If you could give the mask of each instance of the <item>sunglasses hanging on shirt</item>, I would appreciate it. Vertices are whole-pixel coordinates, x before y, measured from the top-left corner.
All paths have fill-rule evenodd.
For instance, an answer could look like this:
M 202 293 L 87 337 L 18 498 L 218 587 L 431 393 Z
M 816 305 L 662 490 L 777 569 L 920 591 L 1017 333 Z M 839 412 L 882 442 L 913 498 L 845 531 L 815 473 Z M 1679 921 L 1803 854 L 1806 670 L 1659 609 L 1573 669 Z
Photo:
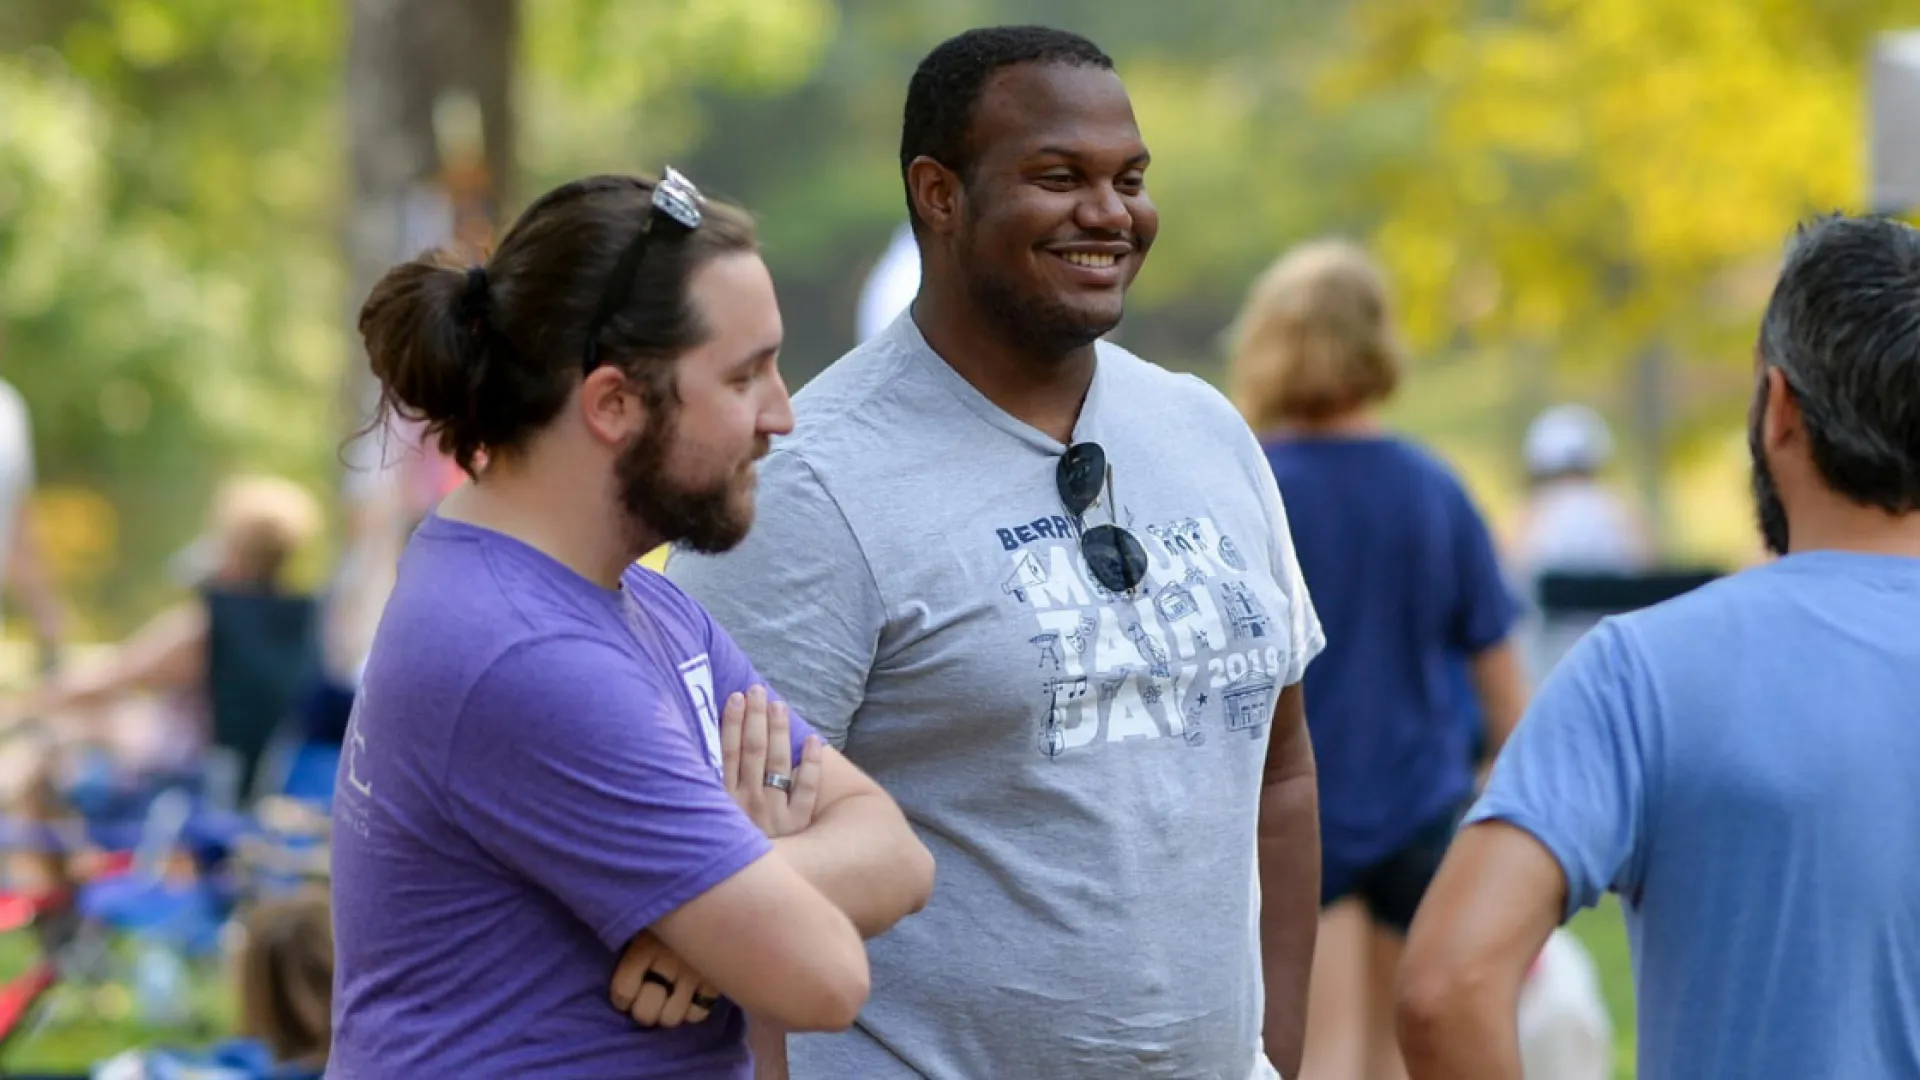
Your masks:
M 1136 537 L 1118 523 L 1113 493 L 1113 471 L 1102 447 L 1092 441 L 1070 445 L 1058 462 L 1056 473 L 1057 492 L 1078 533 L 1082 556 L 1096 581 L 1110 593 L 1130 596 L 1145 578 L 1148 562 L 1146 552 Z M 1104 487 L 1110 523 L 1086 528 L 1083 515 L 1099 500 Z

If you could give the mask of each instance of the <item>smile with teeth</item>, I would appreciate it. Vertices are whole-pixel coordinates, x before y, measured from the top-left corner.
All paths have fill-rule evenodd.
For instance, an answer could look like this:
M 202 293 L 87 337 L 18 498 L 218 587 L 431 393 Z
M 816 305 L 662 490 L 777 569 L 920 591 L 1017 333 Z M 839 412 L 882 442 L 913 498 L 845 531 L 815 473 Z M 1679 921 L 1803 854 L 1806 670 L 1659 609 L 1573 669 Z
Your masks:
M 1073 265 L 1091 268 L 1101 269 L 1112 268 L 1118 259 L 1114 254 L 1108 253 L 1067 252 L 1059 254 L 1061 258 Z

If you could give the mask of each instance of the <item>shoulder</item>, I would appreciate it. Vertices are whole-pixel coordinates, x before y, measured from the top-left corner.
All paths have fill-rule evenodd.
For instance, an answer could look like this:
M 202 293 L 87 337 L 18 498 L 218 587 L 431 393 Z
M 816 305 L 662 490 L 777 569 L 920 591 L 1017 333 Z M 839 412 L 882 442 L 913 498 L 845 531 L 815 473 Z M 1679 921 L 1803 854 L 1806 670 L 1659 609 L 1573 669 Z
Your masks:
M 1448 496 L 1463 498 L 1468 494 L 1466 486 L 1458 471 L 1435 450 L 1412 438 L 1395 433 L 1387 435 L 1370 444 L 1376 449 L 1370 460 L 1373 467 L 1389 469 L 1399 473 L 1411 483 Z
M 1171 370 L 1104 339 L 1097 344 L 1099 363 L 1104 366 L 1109 384 L 1102 390 L 1117 407 L 1138 414 L 1128 417 L 1147 429 L 1178 440 L 1185 451 L 1216 462 L 1223 457 L 1231 459 L 1239 471 L 1258 488 L 1275 483 L 1266 452 L 1242 415 L 1223 392 L 1199 375 Z
M 1662 722 L 1666 704 L 1721 699 L 1731 664 L 1752 664 L 1754 650 L 1768 651 L 1768 627 L 1780 625 L 1776 616 L 1783 603 L 1790 603 L 1770 567 L 1761 567 L 1711 581 L 1661 603 L 1604 618 L 1579 640 L 1548 676 L 1549 683 L 1565 678 L 1591 696 L 1631 701 L 1642 723 Z
M 495 740 L 519 744 L 530 740 L 631 738 L 658 719 L 669 688 L 663 673 L 601 637 L 555 632 L 518 640 L 500 650 L 476 672 L 460 709 L 457 725 L 468 737 L 483 733 Z
M 1238 433 L 1251 434 L 1239 412 L 1223 392 L 1205 379 L 1193 373 L 1174 371 L 1144 358 L 1122 346 L 1103 339 L 1096 346 L 1099 363 L 1106 367 L 1115 387 L 1131 399 L 1150 403 L 1153 410 L 1171 409 L 1188 417 L 1217 422 Z M 1131 395 L 1152 395 L 1136 399 Z
M 635 602 L 674 631 L 702 644 L 712 636 L 714 625 L 707 610 L 678 584 L 663 573 L 636 563 L 623 574 L 622 583 Z
M 828 365 L 794 395 L 795 428 L 791 434 L 778 440 L 776 445 L 790 453 L 817 460 L 859 459 L 867 445 L 904 421 L 913 404 L 902 388 L 913 381 L 916 364 L 912 351 L 899 341 L 897 328 L 866 341 Z
M 1711 580 L 1671 599 L 1606 620 L 1625 643 L 1661 670 L 1690 668 L 1698 661 L 1702 642 L 1728 642 L 1745 636 L 1746 630 L 1784 599 L 1784 576 L 1777 565 L 1765 565 Z

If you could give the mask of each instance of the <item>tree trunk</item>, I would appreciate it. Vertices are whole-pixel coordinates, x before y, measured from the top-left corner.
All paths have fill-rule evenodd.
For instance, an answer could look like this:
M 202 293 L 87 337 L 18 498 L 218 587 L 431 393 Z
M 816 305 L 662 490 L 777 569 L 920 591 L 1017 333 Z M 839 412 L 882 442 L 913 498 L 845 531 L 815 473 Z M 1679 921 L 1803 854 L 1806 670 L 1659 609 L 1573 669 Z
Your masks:
M 514 129 L 511 106 L 518 28 L 518 0 L 350 0 L 345 88 L 351 188 L 344 245 L 350 280 L 345 313 L 355 354 L 347 370 L 345 401 L 354 431 L 370 421 L 378 394 L 358 343 L 358 310 L 374 284 L 392 265 L 459 236 L 471 242 L 490 230 L 512 172 Z
M 347 0 L 351 4 L 345 87 L 351 190 L 343 242 L 350 280 L 344 310 L 351 353 L 341 389 L 348 441 L 341 496 L 346 528 L 324 628 L 324 660 L 329 677 L 353 686 L 392 585 L 399 554 L 413 525 L 444 489 L 445 462 L 421 451 L 413 425 L 376 424 L 380 395 L 357 330 L 358 313 L 368 293 L 390 267 L 429 248 L 454 245 L 475 259 L 489 246 L 498 206 L 514 160 L 511 103 L 518 21 L 517 0 Z

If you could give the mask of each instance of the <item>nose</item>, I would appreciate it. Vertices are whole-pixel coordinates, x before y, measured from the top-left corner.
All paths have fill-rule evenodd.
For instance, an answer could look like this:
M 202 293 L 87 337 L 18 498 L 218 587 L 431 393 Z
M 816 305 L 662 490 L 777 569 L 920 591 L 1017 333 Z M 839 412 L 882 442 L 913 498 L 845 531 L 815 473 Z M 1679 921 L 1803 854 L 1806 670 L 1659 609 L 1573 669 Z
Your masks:
M 1123 198 L 1111 182 L 1086 185 L 1086 195 L 1079 203 L 1076 212 L 1076 223 L 1087 231 L 1123 234 L 1131 232 L 1133 224 L 1132 215 Z
M 794 425 L 794 417 L 790 395 L 781 376 L 776 370 L 770 381 L 770 400 L 761 412 L 759 428 L 761 434 L 771 436 L 784 436 L 792 432 Z

